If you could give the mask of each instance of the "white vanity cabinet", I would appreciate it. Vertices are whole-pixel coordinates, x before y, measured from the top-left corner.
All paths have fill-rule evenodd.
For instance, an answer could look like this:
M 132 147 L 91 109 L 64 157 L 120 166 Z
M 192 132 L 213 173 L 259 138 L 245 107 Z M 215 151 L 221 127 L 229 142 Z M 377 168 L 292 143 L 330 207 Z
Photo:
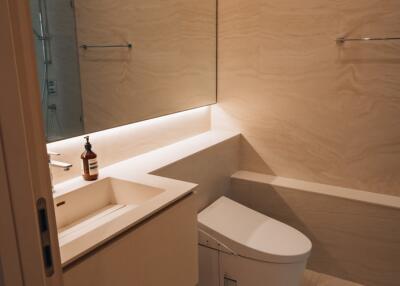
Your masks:
M 197 284 L 198 280 L 197 228 L 197 219 L 194 194 L 190 194 L 129 230 L 74 262 L 64 268 L 64 286 L 193 286 Z

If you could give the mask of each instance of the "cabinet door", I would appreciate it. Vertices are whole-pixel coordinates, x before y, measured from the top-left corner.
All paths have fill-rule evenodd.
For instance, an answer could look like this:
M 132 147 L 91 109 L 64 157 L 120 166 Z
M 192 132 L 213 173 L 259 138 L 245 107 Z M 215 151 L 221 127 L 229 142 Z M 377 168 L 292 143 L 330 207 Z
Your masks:
M 195 286 L 198 280 L 197 229 L 197 217 L 193 194 L 172 206 L 106 244 L 94 252 L 67 267 L 64 274 L 64 286 L 108 286 L 112 285 L 125 286 Z

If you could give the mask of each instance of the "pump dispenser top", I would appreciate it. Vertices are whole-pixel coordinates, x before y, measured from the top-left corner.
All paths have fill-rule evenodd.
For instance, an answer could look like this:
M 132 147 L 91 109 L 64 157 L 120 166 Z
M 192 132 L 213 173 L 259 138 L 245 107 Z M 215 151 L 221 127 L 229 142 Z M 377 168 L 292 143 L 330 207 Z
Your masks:
M 89 141 L 89 136 L 87 136 L 83 137 L 87 140 L 86 141 L 85 147 L 86 151 L 91 151 L 92 146 L 90 142 Z

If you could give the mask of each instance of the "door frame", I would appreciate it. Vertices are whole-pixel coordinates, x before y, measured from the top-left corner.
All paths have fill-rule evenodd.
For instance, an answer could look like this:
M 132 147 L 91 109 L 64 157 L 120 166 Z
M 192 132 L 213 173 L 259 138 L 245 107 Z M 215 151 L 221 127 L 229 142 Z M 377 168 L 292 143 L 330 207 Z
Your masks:
M 0 0 L 0 154 L 0 216 L 4 215 L 0 227 L 0 249 L 1 265 L 0 274 L 5 286 L 31 285 L 36 286 L 62 286 L 62 272 L 55 218 L 45 138 L 41 110 L 39 86 L 37 76 L 29 1 Z M 39 230 L 37 203 L 39 198 L 45 199 L 47 208 L 50 246 L 54 272 L 51 275 L 45 271 L 42 252 L 42 237 Z

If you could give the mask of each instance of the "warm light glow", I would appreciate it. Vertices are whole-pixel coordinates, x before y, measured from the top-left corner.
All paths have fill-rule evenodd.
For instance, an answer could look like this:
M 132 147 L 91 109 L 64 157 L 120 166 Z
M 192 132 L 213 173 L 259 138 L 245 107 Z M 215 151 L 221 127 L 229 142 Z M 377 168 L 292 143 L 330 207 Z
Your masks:
M 88 135 L 92 138 L 97 141 L 101 141 L 109 139 L 111 136 L 115 141 L 115 137 L 123 137 L 129 134 L 134 134 L 144 129 L 155 128 L 158 130 L 161 128 L 168 128 L 169 124 L 171 127 L 175 123 L 180 122 L 189 118 L 205 116 L 210 113 L 210 108 L 211 107 L 207 106 L 197 108 L 151 119 L 126 125 L 104 130 L 92 133 L 86 134 L 55 142 L 50 143 L 46 144 L 49 150 L 57 150 L 61 148 L 65 149 L 68 145 L 74 145 L 79 142 L 81 145 L 82 138 Z

